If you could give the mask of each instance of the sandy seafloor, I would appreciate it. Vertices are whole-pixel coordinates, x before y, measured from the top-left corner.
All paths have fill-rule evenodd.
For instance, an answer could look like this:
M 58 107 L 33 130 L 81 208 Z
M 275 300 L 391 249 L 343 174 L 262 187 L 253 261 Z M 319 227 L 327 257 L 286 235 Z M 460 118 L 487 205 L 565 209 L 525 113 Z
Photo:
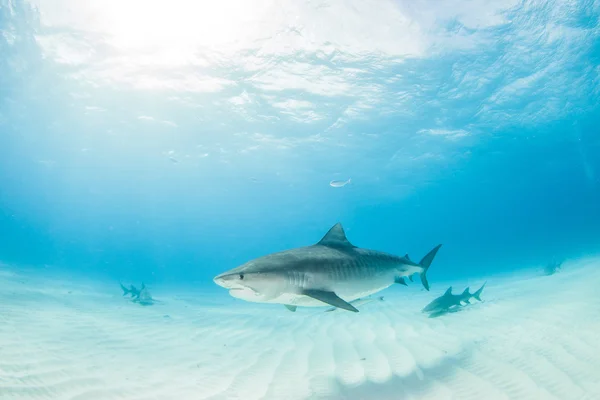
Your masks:
M 409 287 L 395 285 L 384 291 L 385 301 L 365 305 L 358 314 L 342 311 L 324 313 L 325 308 L 304 308 L 293 314 L 282 306 L 254 304 L 231 298 L 226 291 L 210 285 L 180 290 L 172 287 L 150 286 L 153 296 L 165 302 L 146 308 L 123 299 L 118 283 L 45 276 L 0 264 L 0 400 L 31 399 L 245 399 L 600 399 L 600 257 L 566 262 L 558 275 L 541 276 L 538 268 L 458 282 L 431 282 L 432 290 L 427 294 L 416 282 Z M 467 285 L 476 290 L 487 278 L 487 285 L 482 296 L 484 302 L 471 305 L 460 312 L 431 319 L 420 313 L 422 307 L 452 284 L 458 293 Z

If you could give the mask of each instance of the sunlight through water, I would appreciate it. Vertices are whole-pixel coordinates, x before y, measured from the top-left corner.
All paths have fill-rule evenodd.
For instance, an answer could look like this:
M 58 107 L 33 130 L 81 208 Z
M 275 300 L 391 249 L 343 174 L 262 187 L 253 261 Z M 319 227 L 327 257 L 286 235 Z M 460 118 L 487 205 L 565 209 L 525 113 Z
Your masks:
M 600 0 L 0 0 L 0 399 L 161 399 L 327 400 L 348 399 L 583 400 L 600 398 L 600 310 L 597 292 L 600 232 Z M 438 298 L 431 310 L 433 319 L 421 311 Z

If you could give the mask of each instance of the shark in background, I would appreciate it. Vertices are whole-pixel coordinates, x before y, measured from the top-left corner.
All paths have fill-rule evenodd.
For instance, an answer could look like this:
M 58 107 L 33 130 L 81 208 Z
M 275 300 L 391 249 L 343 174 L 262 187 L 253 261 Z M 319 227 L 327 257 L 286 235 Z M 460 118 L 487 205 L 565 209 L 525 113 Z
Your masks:
M 294 312 L 297 306 L 312 307 L 320 307 L 328 305 L 354 312 L 359 311 L 351 302 L 378 292 L 396 283 L 406 284 L 403 278 L 418 274 L 425 289 L 429 290 L 427 272 L 441 245 L 437 245 L 417 263 L 406 257 L 401 257 L 383 252 L 356 247 L 347 238 L 341 224 L 337 222 L 319 242 L 314 245 L 287 250 L 262 256 L 214 277 L 214 283 L 229 290 L 230 295 L 250 302 L 282 304 Z
M 487 282 L 486 282 L 475 292 L 470 294 L 468 286 L 461 294 L 456 295 L 452 293 L 452 286 L 449 287 L 443 295 L 437 298 L 432 301 L 422 309 L 422 313 L 430 313 L 429 317 L 436 317 L 447 313 L 459 311 L 463 305 L 470 304 L 470 299 L 473 298 L 481 302 L 480 296 Z
M 123 292 L 123 296 L 130 295 L 131 295 L 131 298 L 138 297 L 140 293 L 145 287 L 144 283 L 142 283 L 141 289 L 137 289 L 132 283 L 129 288 L 125 287 L 121 282 L 120 286 Z
M 553 275 L 560 271 L 562 267 L 564 260 L 552 260 L 552 261 L 545 265 L 543 269 L 543 274 L 549 276 L 549 275 Z
M 123 292 L 123 296 L 130 295 L 131 302 L 137 303 L 144 306 L 152 305 L 159 302 L 158 300 L 154 299 L 147 288 L 143 282 L 139 290 L 132 284 L 129 288 L 125 287 L 121 282 L 120 284 L 121 288 Z
M 145 286 L 146 285 L 142 285 L 142 289 L 141 287 L 139 294 L 136 297 L 132 299 L 132 301 L 139 304 L 143 306 L 147 306 L 155 304 L 157 302 L 152 296 L 148 290 Z

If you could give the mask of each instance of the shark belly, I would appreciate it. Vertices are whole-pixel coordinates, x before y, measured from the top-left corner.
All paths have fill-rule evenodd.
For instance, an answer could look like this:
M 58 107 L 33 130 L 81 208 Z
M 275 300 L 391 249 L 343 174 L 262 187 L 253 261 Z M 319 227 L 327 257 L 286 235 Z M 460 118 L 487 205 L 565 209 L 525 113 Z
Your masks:
M 394 271 L 384 271 L 372 276 L 341 280 L 331 279 L 327 277 L 317 275 L 311 276 L 309 280 L 311 284 L 301 287 L 289 287 L 287 290 L 276 297 L 265 301 L 265 302 L 300 306 L 307 307 L 321 307 L 330 305 L 312 297 L 302 294 L 302 290 L 316 288 L 333 292 L 342 299 L 348 302 L 373 294 L 385 289 L 394 284 L 394 279 L 397 275 Z

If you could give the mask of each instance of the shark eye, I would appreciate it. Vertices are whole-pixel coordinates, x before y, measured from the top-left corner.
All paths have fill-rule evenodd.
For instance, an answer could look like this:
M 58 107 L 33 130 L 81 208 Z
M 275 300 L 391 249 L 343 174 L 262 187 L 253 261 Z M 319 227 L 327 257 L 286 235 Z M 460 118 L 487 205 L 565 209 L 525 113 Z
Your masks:
M 240 281 L 241 280 L 245 279 L 244 278 L 244 274 L 239 274 Z

